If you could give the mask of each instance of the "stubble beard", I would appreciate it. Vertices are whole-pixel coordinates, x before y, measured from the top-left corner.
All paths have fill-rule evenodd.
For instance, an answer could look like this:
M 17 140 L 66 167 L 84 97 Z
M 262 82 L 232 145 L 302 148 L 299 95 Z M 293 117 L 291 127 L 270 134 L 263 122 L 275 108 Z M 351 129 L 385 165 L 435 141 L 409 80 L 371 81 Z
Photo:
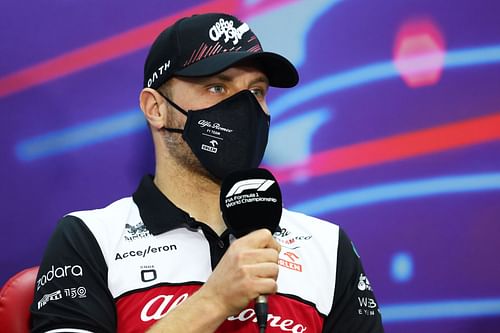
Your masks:
M 165 130 L 164 139 L 165 146 L 169 154 L 175 161 L 177 165 L 186 170 L 191 174 L 199 175 L 201 177 L 209 180 L 220 185 L 221 180 L 209 173 L 194 154 L 187 143 L 182 137 L 182 133 L 172 132 Z M 172 126 L 166 126 L 172 128 L 183 128 L 184 124 L 177 123 Z

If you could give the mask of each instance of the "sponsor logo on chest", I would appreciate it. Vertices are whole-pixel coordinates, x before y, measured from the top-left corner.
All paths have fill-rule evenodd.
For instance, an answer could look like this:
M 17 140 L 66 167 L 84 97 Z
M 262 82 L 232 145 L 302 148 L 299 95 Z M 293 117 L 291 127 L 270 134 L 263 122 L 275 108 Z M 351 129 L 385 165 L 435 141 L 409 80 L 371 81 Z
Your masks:
M 134 241 L 134 240 L 146 238 L 152 236 L 152 235 L 147 229 L 143 222 L 141 222 L 135 225 L 126 224 L 125 227 L 126 232 L 124 236 L 124 239 L 128 241 Z
M 285 228 L 281 228 L 279 232 L 274 233 L 274 237 L 283 248 L 294 250 L 300 248 L 303 243 L 312 239 L 312 235 L 296 234 L 290 231 Z
M 144 249 L 136 250 L 126 250 L 115 254 L 115 261 L 120 260 L 128 259 L 137 257 L 140 258 L 140 257 L 145 258 L 152 255 L 169 252 L 173 252 L 177 251 L 177 244 L 170 244 L 168 245 L 152 246 L 150 245 Z
M 184 293 L 176 297 L 175 295 L 159 295 L 154 297 L 146 303 L 142 310 L 141 309 L 140 317 L 143 322 L 155 321 L 159 320 L 165 316 L 189 297 L 189 293 Z M 287 317 L 269 313 L 267 322 L 269 327 L 277 328 L 284 332 L 288 332 L 299 333 L 307 331 L 307 326 L 293 319 L 285 318 Z M 243 309 L 238 315 L 227 317 L 228 322 L 251 322 L 256 323 L 257 321 L 255 310 L 252 308 Z
M 280 257 L 278 260 L 278 264 L 283 267 L 299 272 L 302 272 L 302 265 L 299 263 L 300 257 L 296 254 L 290 251 L 286 251 L 281 255 L 280 253 Z

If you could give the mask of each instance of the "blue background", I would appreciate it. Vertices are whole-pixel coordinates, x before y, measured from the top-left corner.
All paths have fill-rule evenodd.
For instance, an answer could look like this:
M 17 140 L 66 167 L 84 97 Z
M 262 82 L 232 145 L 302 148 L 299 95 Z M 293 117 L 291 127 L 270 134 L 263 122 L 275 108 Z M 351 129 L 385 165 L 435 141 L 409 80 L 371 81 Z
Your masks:
M 268 100 L 272 115 L 271 139 L 263 165 L 273 171 L 280 181 L 286 206 L 337 223 L 345 229 L 357 245 L 382 310 L 387 332 L 497 332 L 500 321 L 500 267 L 498 258 L 500 222 L 500 2 L 492 0 L 420 1 L 373 0 L 179 1 L 17 1 L 9 0 L 0 2 L 0 112 L 2 168 L 0 198 L 2 204 L 1 283 L 20 269 L 38 264 L 47 241 L 59 218 L 70 211 L 101 207 L 134 191 L 143 173 L 154 173 L 153 148 L 143 117 L 138 107 L 138 95 L 142 85 L 142 68 L 148 45 L 160 29 L 179 15 L 203 11 L 228 11 L 246 20 L 259 37 L 265 49 L 285 54 L 299 69 L 302 81 L 294 90 L 274 89 Z

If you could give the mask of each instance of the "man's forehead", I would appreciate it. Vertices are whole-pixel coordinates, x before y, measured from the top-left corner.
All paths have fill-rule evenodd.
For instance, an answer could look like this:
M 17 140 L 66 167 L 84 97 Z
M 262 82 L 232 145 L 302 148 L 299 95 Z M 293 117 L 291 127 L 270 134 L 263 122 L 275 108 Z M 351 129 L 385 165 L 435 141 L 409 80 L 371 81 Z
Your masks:
M 269 84 L 269 80 L 265 74 L 261 69 L 256 66 L 252 66 L 248 64 L 244 64 L 233 66 L 223 71 L 210 76 L 198 77 L 185 77 L 179 76 L 175 78 L 184 81 L 196 83 L 201 83 L 216 80 L 224 82 L 230 82 L 247 81 L 250 83 L 254 83 L 261 82 L 267 85 Z

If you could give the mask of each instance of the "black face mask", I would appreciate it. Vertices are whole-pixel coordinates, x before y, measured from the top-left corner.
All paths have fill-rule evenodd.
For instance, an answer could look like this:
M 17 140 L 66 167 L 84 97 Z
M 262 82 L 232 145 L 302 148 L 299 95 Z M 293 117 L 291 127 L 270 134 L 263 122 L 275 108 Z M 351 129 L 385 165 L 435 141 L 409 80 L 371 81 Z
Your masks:
M 258 167 L 263 157 L 268 139 L 270 116 L 265 113 L 254 95 L 248 90 L 244 90 L 210 107 L 203 109 L 186 111 L 159 92 L 172 106 L 187 117 L 184 129 L 164 128 L 168 131 L 182 133 L 182 137 L 188 144 L 192 151 L 207 171 L 217 178 L 221 180 L 231 172 L 244 169 Z

